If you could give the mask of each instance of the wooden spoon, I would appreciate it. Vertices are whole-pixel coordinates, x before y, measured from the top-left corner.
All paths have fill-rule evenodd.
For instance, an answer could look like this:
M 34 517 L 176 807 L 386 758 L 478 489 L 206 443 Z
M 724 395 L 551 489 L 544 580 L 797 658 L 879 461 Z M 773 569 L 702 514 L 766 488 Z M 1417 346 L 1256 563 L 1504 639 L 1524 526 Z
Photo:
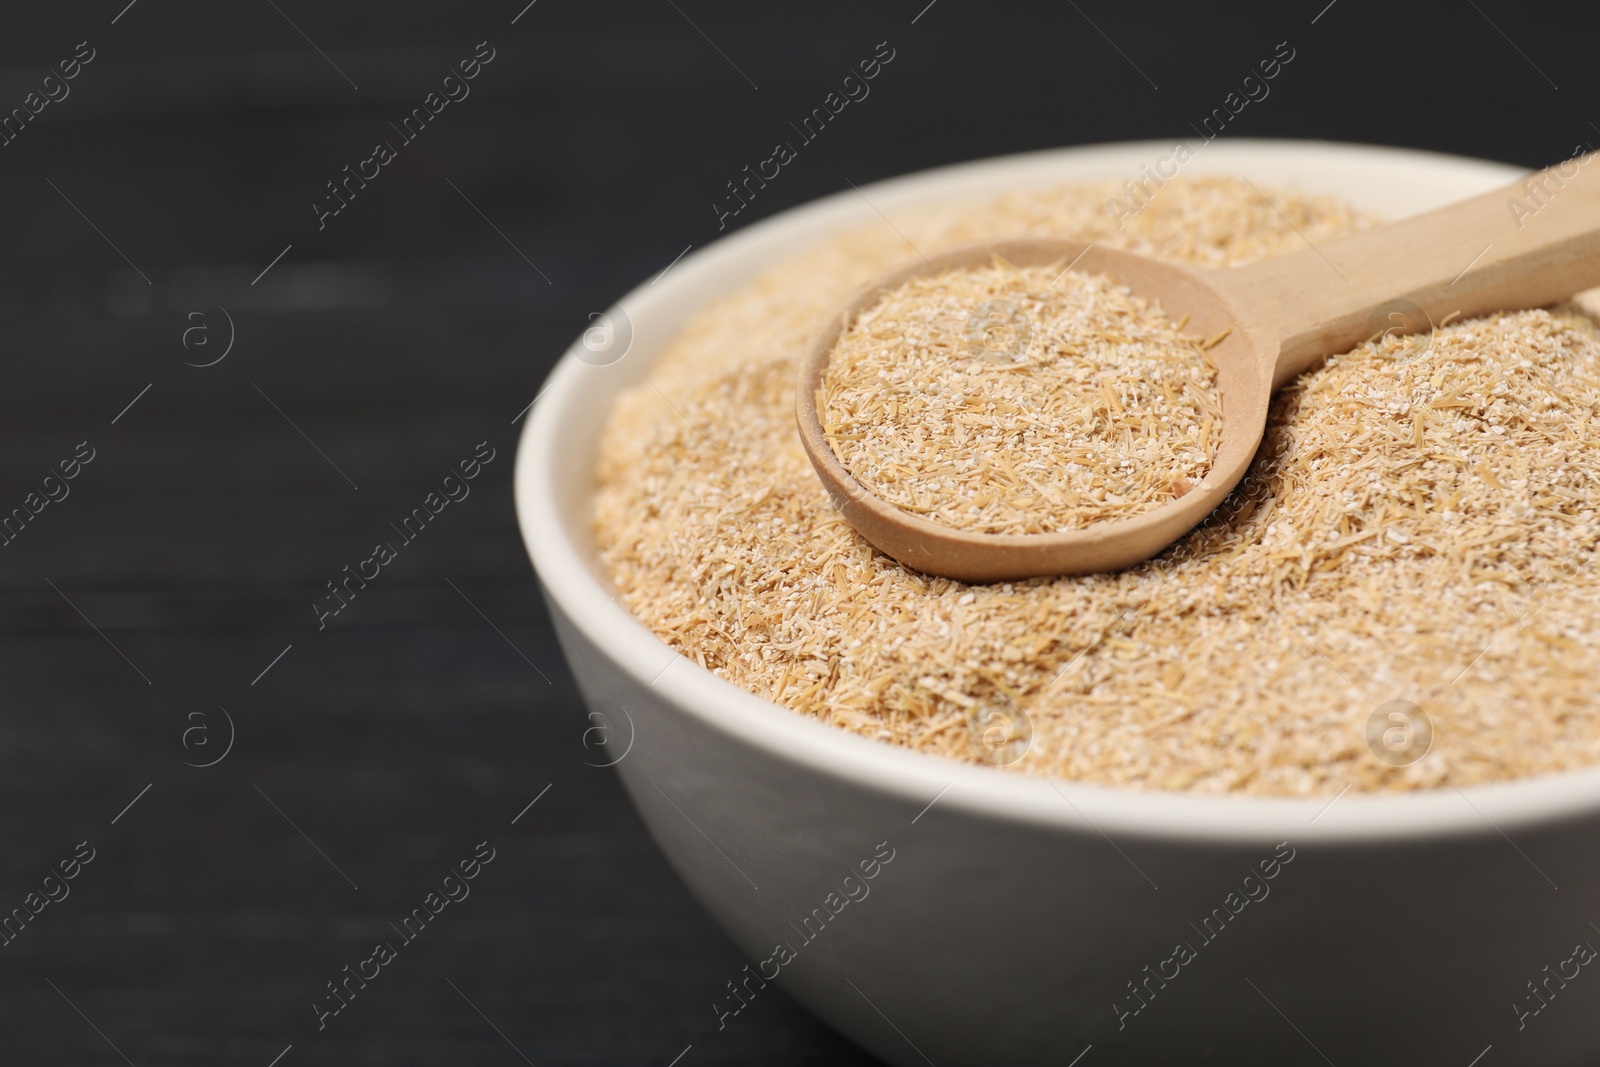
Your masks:
M 1449 317 L 1546 306 L 1600 283 L 1600 167 L 1585 171 L 1598 152 L 1538 173 L 1517 184 L 1431 212 L 1244 266 L 1218 269 L 1187 268 L 1070 239 L 1017 239 L 963 247 L 882 277 L 855 298 L 816 339 L 800 365 L 796 410 L 802 443 L 840 513 L 873 545 L 911 568 L 972 583 L 1120 570 L 1158 554 L 1210 514 L 1242 478 L 1261 442 L 1273 390 L 1324 359 L 1385 332 L 1419 332 Z M 854 317 L 910 278 L 946 269 L 985 266 L 996 256 L 1018 266 L 1072 263 L 1076 271 L 1104 274 L 1142 298 L 1155 300 L 1171 318 L 1190 317 L 1186 332 L 1207 338 L 1230 331 L 1210 350 L 1225 411 L 1220 445 L 1207 475 L 1183 496 L 1134 516 L 1066 531 L 1037 534 L 977 534 L 930 522 L 873 496 L 840 464 L 819 419 L 818 392 L 833 348 Z

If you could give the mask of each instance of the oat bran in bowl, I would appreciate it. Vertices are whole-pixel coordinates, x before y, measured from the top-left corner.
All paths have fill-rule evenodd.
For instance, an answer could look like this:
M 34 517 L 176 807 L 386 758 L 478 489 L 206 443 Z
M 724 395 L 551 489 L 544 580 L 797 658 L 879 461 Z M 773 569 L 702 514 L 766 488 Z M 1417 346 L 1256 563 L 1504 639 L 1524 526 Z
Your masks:
M 1379 382 L 1336 361 L 1278 401 L 1286 416 L 1264 455 L 1273 466 L 1245 508 L 1185 541 L 1186 563 L 1226 563 L 1203 588 L 1162 573 L 946 589 L 850 553 L 848 525 L 807 514 L 806 492 L 827 505 L 800 449 L 762 448 L 793 379 L 760 346 L 775 331 L 804 335 L 810 290 L 871 274 L 909 251 L 871 209 L 881 209 L 920 249 L 982 237 L 998 211 L 1022 232 L 1051 233 L 1066 221 L 1112 240 L 1103 189 L 1039 196 L 1040 188 L 1120 179 L 1171 147 L 1134 144 L 991 161 L 898 180 L 798 209 L 721 241 L 622 303 L 636 330 L 629 358 L 602 369 L 568 358 L 535 411 L 518 464 L 519 513 L 564 643 L 588 698 L 626 711 L 638 735 L 618 771 L 673 863 L 764 974 L 889 1061 L 984 1062 L 1054 1062 L 1078 1054 L 1177 1062 L 1187 1033 L 1243 1062 L 1306 1051 L 1268 999 L 1332 1057 L 1391 1063 L 1498 1040 L 1575 1056 L 1590 1039 L 1550 1015 L 1523 1037 L 1510 1003 L 1527 993 L 1513 960 L 1580 937 L 1585 921 L 1541 896 L 1587 880 L 1598 788 L 1583 753 L 1584 701 L 1561 696 L 1563 657 L 1546 655 L 1523 702 L 1545 714 L 1520 721 L 1494 680 L 1518 662 L 1490 648 L 1477 663 L 1488 696 L 1432 705 L 1433 751 L 1402 768 L 1373 758 L 1362 720 L 1396 696 L 1419 701 L 1458 631 L 1414 619 L 1449 596 L 1438 536 L 1470 526 L 1471 619 L 1515 606 L 1510 576 L 1552 600 L 1565 571 L 1535 567 L 1583 537 L 1558 528 L 1549 543 L 1504 545 L 1518 515 L 1492 509 L 1492 483 L 1531 485 L 1538 450 L 1455 439 L 1435 457 L 1404 453 L 1419 424 L 1375 397 L 1423 406 L 1422 443 L 1450 432 L 1479 387 L 1487 414 L 1512 386 L 1549 380 L 1594 343 L 1583 320 L 1545 312 L 1443 326 L 1430 339 L 1387 338 L 1373 348 Z M 1221 264 L 1341 232 L 1363 211 L 1389 219 L 1493 187 L 1512 173 L 1492 165 L 1373 148 L 1215 143 L 1126 227 L 1138 250 Z M 1340 575 L 1389 600 L 1393 630 L 1337 630 L 1324 593 Z M 1008 771 L 982 767 L 972 728 L 995 708 L 1029 717 L 1030 739 Z M 837 881 L 882 842 L 896 852 L 856 907 L 833 912 Z M 1555 491 L 1525 503 L 1582 517 L 1581 451 L 1565 452 Z M 1486 631 L 1514 653 L 1549 646 L 1523 610 Z M 591 538 L 596 453 L 603 457 L 598 512 L 611 531 L 646 530 L 627 555 Z M 1376 469 L 1362 469 L 1341 404 L 1369 408 L 1355 432 L 1375 432 Z M 618 470 L 656 486 L 655 501 L 615 514 Z M 1415 499 L 1422 475 L 1458 494 L 1449 525 Z M 1404 909 L 1409 957 L 1370 964 L 1392 944 L 1381 909 Z M 1484 437 L 1534 433 L 1560 442 L 1560 420 L 1527 419 Z M 1424 1025 L 1398 1029 L 1377 1012 L 1400 996 Z M 1527 366 L 1481 358 L 1513 336 L 1528 347 Z M 1242 199 L 1225 174 L 1246 176 L 1274 201 Z M 1570 619 L 1550 632 L 1581 650 L 1586 636 Z M 1558 381 L 1557 403 L 1584 401 L 1581 381 Z M 1447 711 L 1483 730 L 1467 748 Z M 1085 588 L 1063 599 L 1032 591 L 1067 581 Z M 1015 613 L 997 634 L 983 629 L 995 607 Z M 724 361 L 697 366 L 685 353 L 698 345 Z M 1374 648 L 1388 656 L 1387 678 L 1361 656 Z M 693 522 L 710 523 L 725 539 L 696 539 Z M 737 556 L 759 536 L 765 560 Z

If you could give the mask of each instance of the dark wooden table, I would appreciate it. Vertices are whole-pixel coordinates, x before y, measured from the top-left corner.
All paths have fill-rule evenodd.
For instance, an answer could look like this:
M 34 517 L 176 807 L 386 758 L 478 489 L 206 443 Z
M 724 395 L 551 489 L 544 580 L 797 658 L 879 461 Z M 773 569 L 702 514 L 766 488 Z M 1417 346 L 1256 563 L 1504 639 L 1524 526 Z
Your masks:
M 0 865 L 0 1064 L 623 1063 L 847 1063 L 867 1060 L 778 992 L 718 1031 L 711 1001 L 743 962 L 654 850 L 610 772 L 585 766 L 582 714 L 514 526 L 509 488 L 518 413 L 588 315 L 680 253 L 718 237 L 715 201 L 880 41 L 896 48 L 895 65 L 733 223 L 737 226 L 841 187 L 939 163 L 1068 143 L 1178 134 L 1286 37 L 1303 57 L 1229 133 L 1398 142 L 1541 164 L 1595 141 L 1593 33 L 1506 6 L 1237 5 L 1232 11 L 906 2 L 760 9 L 718 0 L 584 6 L 555 0 L 424 4 L 99 1 L 7 11 L 0 49 L 0 115 L 21 107 L 0 148 L 0 516 L 13 515 L 0 551 Z M 409 544 L 391 530 L 478 449 L 494 458 Z M 392 128 L 425 100 L 484 41 L 494 57 L 411 141 Z M 395 930 L 485 840 L 495 856 L 412 941 Z M 318 620 L 329 588 L 388 539 L 397 554 L 337 615 Z M 334 1016 L 328 990 L 386 939 L 402 947 Z M 388 140 L 399 147 L 333 216 L 326 187 Z M 93 452 L 67 482 L 58 464 Z M 64 81 L 59 63 L 93 53 Z

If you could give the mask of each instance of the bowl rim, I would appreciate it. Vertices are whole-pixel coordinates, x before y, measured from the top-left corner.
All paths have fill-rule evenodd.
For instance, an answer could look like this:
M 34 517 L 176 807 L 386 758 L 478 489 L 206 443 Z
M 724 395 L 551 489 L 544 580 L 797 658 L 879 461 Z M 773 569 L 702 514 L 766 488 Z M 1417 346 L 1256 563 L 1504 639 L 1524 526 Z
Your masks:
M 556 473 L 573 459 L 568 430 L 579 412 L 604 416 L 628 381 L 601 381 L 575 340 L 541 387 L 520 436 L 514 472 L 515 507 L 523 539 L 549 603 L 618 670 L 689 718 L 776 759 L 878 794 L 895 796 L 925 813 L 938 802 L 942 816 L 956 813 L 1073 831 L 1186 842 L 1398 842 L 1457 836 L 1506 836 L 1505 829 L 1556 823 L 1600 812 L 1600 766 L 1499 783 L 1399 793 L 1298 797 L 1205 794 L 1110 787 L 974 765 L 877 741 L 802 715 L 730 683 L 673 650 L 613 598 L 587 550 L 571 536 Z M 1078 180 L 1057 171 L 1087 169 L 1115 179 L 1174 147 L 1172 141 L 1141 141 L 1044 150 L 956 164 L 904 175 L 820 198 L 744 227 L 683 258 L 664 275 L 642 282 L 618 302 L 635 326 L 663 316 L 694 284 L 720 271 L 763 269 L 781 257 L 771 249 L 869 219 L 884 208 L 996 188 Z M 1334 191 L 1317 177 L 1344 170 L 1395 168 L 1493 188 L 1527 172 L 1506 164 L 1410 149 L 1333 142 L 1240 139 L 1206 145 L 1201 173 L 1244 173 L 1263 167 L 1300 174 L 1311 191 Z M 592 485 L 593 447 L 578 450 Z

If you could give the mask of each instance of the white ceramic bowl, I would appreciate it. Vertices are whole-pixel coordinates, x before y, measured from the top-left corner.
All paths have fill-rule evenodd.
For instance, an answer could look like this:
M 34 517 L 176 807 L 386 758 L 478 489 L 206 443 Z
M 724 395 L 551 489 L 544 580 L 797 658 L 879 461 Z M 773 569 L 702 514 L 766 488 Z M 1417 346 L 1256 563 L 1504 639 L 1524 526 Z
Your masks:
M 596 443 L 617 392 L 640 380 L 693 311 L 829 232 L 874 220 L 874 208 L 852 190 L 781 214 L 700 250 L 619 301 L 634 331 L 627 357 L 595 367 L 576 343 L 553 373 L 522 434 L 515 475 L 518 517 L 569 661 L 587 701 L 611 709 L 618 772 L 653 835 L 692 891 L 748 954 L 752 967 L 703 992 L 709 1024 L 740 1026 L 738 1007 L 764 995 L 760 971 L 852 1039 L 893 1064 L 1075 1063 L 1258 1063 L 1413 1064 L 1594 1063 L 1600 1044 L 1591 1016 L 1600 978 L 1572 959 L 1576 942 L 1600 943 L 1600 769 L 1497 786 L 1388 797 L 1297 800 L 1118 791 L 965 765 L 880 744 L 810 720 L 727 683 L 675 653 L 612 599 L 589 532 Z M 1228 141 L 1208 145 L 1186 169 L 1335 193 L 1391 219 L 1481 192 L 1518 176 L 1508 165 L 1393 149 L 1320 143 Z M 1130 177 L 1172 147 L 1153 142 L 1048 151 L 954 166 L 879 183 L 864 190 L 879 209 L 1067 181 Z

